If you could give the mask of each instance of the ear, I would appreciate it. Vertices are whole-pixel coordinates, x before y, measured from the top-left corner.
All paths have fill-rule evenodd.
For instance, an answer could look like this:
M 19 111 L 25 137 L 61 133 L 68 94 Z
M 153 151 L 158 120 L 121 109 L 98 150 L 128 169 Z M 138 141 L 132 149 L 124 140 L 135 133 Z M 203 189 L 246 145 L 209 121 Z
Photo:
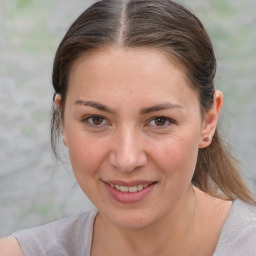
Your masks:
M 59 110 L 61 111 L 61 95 L 60 94 L 56 94 L 55 97 L 55 102 Z
M 223 101 L 223 95 L 221 91 L 217 90 L 216 89 L 214 96 L 214 102 L 212 108 L 207 111 L 204 115 L 204 117 L 201 134 L 201 140 L 199 146 L 199 148 L 204 148 L 210 145 L 216 129 L 219 116 L 222 107 Z
M 66 147 L 67 147 L 67 139 L 64 127 L 64 120 L 62 116 L 61 118 L 61 126 L 63 137 L 63 142 Z M 55 98 L 55 102 L 60 112 L 62 111 L 61 108 L 61 96 L 60 94 L 56 94 Z

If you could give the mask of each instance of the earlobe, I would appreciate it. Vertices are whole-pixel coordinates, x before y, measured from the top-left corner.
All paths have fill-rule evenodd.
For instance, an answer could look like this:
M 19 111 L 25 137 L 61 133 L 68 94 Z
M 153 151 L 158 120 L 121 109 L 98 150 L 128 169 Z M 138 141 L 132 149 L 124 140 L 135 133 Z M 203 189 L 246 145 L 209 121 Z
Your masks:
M 205 113 L 204 118 L 203 124 L 202 128 L 201 139 L 199 146 L 199 148 L 204 148 L 210 145 L 216 129 L 219 116 L 222 107 L 223 101 L 223 95 L 221 91 L 217 90 L 216 89 L 214 96 L 214 102 L 212 108 Z
M 67 148 L 67 139 L 64 127 L 63 117 L 60 118 L 62 118 L 61 122 L 61 126 L 63 138 L 63 143 Z M 59 110 L 60 112 L 61 110 L 61 96 L 60 94 L 56 94 L 55 98 L 55 102 Z

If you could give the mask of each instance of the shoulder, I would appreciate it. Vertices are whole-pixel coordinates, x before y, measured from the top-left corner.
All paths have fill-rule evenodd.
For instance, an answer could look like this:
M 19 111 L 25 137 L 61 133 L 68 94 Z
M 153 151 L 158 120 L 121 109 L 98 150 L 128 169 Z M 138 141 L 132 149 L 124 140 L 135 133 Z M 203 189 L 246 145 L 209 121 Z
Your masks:
M 233 256 L 240 255 L 245 255 L 250 256 L 255 255 L 256 247 L 256 205 L 252 205 L 247 203 L 240 200 L 235 200 L 221 232 L 217 246 L 215 255 L 235 255 Z
M 250 232 L 250 230 L 256 231 L 256 205 L 249 204 L 240 200 L 235 200 L 233 203 L 231 210 L 226 221 L 226 226 L 232 228 L 231 231 L 234 230 L 238 231 L 238 230 L 246 232 Z
M 19 231 L 12 234 L 18 241 L 25 255 L 54 255 L 53 252 L 58 254 L 56 255 L 77 255 L 77 252 L 83 252 L 90 248 L 91 244 L 92 234 L 94 219 L 96 215 L 97 211 L 93 211 L 89 212 L 70 217 L 35 228 Z
M 6 238 L 0 239 L 0 246 L 1 256 L 24 256 L 24 255 L 20 246 L 17 240 L 13 237 L 8 237 Z

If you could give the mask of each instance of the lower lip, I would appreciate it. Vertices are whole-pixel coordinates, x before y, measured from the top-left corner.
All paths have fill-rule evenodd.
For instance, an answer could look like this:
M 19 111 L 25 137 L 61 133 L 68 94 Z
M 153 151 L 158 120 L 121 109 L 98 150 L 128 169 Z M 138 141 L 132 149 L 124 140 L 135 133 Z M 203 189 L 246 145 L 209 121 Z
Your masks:
M 151 190 L 155 187 L 156 183 L 153 183 L 148 186 L 140 191 L 134 192 L 122 192 L 112 187 L 107 183 L 104 183 L 105 186 L 112 197 L 117 201 L 121 203 L 133 203 L 141 201 L 141 200 L 149 194 Z

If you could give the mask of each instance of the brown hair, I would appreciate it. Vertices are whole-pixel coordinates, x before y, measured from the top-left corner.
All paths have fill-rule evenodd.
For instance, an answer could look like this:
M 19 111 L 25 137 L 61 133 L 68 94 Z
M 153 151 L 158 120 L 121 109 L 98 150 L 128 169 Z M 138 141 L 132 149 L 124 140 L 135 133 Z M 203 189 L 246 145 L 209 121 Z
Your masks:
M 62 96 L 61 109 L 64 110 L 66 96 L 68 85 L 69 73 L 75 60 L 93 50 L 114 44 L 118 47 L 147 47 L 161 50 L 173 57 L 183 65 L 187 76 L 198 93 L 203 114 L 212 107 L 214 95 L 214 80 L 216 69 L 216 61 L 214 51 L 209 36 L 198 18 L 184 7 L 170 0 L 103 0 L 94 4 L 80 15 L 67 32 L 57 50 L 54 62 L 52 80 L 55 92 Z M 196 186 L 211 195 L 232 200 L 238 198 L 247 202 L 254 203 L 255 199 L 239 174 L 236 161 L 230 154 L 216 131 L 210 146 L 199 150 L 198 160 L 192 182 Z M 62 113 L 53 104 L 51 128 L 51 139 L 53 151 L 57 157 L 57 144 L 59 136 Z

